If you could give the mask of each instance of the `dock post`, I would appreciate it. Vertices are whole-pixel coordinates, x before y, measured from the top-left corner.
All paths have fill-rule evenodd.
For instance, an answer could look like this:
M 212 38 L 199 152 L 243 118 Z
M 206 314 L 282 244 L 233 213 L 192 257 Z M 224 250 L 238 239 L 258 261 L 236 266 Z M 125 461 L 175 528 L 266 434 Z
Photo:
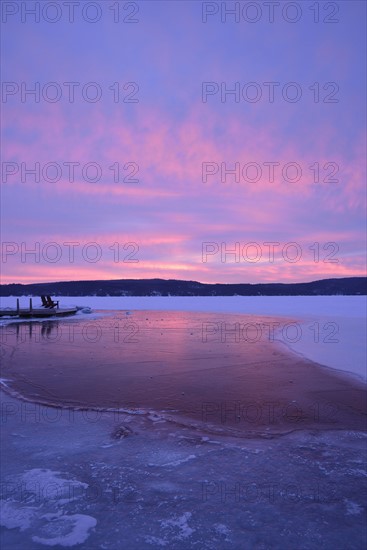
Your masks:
M 30 298 L 29 306 L 30 308 L 30 312 L 34 311 L 33 310 L 32 303 L 32 298 Z
M 20 306 L 19 303 L 19 298 L 17 298 L 17 314 L 19 315 Z

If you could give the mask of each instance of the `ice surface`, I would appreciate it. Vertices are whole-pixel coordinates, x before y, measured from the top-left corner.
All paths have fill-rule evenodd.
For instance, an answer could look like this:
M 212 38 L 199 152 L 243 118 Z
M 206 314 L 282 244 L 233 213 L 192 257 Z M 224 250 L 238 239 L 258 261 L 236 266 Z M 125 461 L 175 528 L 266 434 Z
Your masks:
M 298 341 L 292 342 L 280 334 L 277 339 L 286 343 L 289 348 L 320 364 L 340 370 L 346 371 L 366 381 L 367 373 L 366 335 L 367 296 L 267 296 L 199 297 L 67 297 L 59 296 L 56 298 L 64 307 L 77 305 L 81 307 L 90 307 L 94 310 L 124 310 L 127 314 L 134 310 L 170 310 L 253 314 L 297 318 L 300 322 L 301 336 Z M 14 307 L 15 297 L 4 297 L 0 299 L 1 307 Z M 90 319 L 91 317 L 80 312 L 78 317 Z M 22 298 L 25 304 L 27 298 Z M 2 324 L 7 322 L 3 319 Z M 94 316 L 99 314 L 94 312 Z
M 144 310 L 168 310 L 234 313 L 292 316 L 320 316 L 325 315 L 341 317 L 366 317 L 367 296 L 346 296 L 336 295 L 334 296 L 237 296 L 219 297 L 215 296 L 205 297 L 183 297 L 173 296 L 165 297 L 157 296 L 135 297 L 99 297 L 93 296 L 81 297 L 58 296 L 54 298 L 60 301 L 60 305 L 64 307 L 74 306 L 83 307 L 88 307 L 99 310 L 119 310 L 130 311 L 135 309 Z M 0 307 L 14 307 L 16 298 L 11 297 L 0 297 Z M 28 301 L 27 297 L 20 298 L 20 303 L 26 305 Z
M 203 432 L 197 428 L 172 423 L 156 415 L 105 412 L 96 420 L 80 411 L 62 410 L 55 423 L 55 409 L 29 404 L 25 415 L 21 401 L 2 393 L 1 504 L 1 550 L 39 550 L 45 546 L 86 550 L 153 550 L 162 548 L 171 550 L 231 550 L 296 548 L 301 550 L 362 549 L 366 547 L 365 497 L 367 479 L 365 464 L 366 437 L 364 433 L 348 431 L 299 431 L 280 436 L 270 435 L 251 439 L 239 438 L 226 434 Z M 365 297 L 339 297 L 322 297 L 190 298 L 60 298 L 65 305 L 76 304 L 103 310 L 120 308 L 132 311 L 136 309 L 162 309 L 254 313 L 298 318 L 306 330 L 311 322 L 340 322 L 338 353 L 354 357 L 365 336 L 360 329 L 365 313 Z M 323 350 L 311 341 L 301 353 L 329 353 L 322 363 L 337 368 L 331 346 Z M 113 435 L 128 424 L 131 435 L 115 439 Z
M 3 403 L 13 404 L 12 413 L 3 414 L 2 480 L 2 550 L 19 549 L 36 550 L 43 546 L 67 547 L 88 550 L 144 549 L 167 548 L 175 550 L 199 549 L 286 548 L 314 549 L 349 548 L 363 549 L 365 544 L 364 491 L 367 482 L 362 460 L 367 438 L 359 432 L 299 432 L 280 437 L 248 439 L 203 434 L 188 427 L 173 426 L 168 422 L 155 423 L 146 416 L 132 415 L 129 424 L 134 434 L 115 441 L 112 436 L 122 418 L 107 412 L 96 422 L 88 421 L 86 416 L 76 410 L 71 417 L 66 410 L 57 423 L 46 420 L 51 417 L 44 406 L 40 415 L 30 413 L 25 417 L 20 414 L 19 401 L 3 395 Z

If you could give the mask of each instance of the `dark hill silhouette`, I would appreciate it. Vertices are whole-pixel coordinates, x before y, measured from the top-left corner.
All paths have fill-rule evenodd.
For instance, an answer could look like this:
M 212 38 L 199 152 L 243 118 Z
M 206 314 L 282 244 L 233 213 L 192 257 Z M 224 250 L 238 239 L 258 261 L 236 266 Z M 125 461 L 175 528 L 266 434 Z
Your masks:
M 149 296 L 154 295 L 171 296 L 229 296 L 238 295 L 249 296 L 264 295 L 271 296 L 308 295 L 367 295 L 367 277 L 350 277 L 348 278 L 333 278 L 304 283 L 269 283 L 251 284 L 245 283 L 225 284 L 221 283 L 215 284 L 206 284 L 194 281 L 155 279 L 125 279 L 115 280 L 69 281 L 29 284 L 12 284 L 0 285 L 0 296 L 18 296 L 27 295 L 38 296 L 42 295 L 81 296 Z

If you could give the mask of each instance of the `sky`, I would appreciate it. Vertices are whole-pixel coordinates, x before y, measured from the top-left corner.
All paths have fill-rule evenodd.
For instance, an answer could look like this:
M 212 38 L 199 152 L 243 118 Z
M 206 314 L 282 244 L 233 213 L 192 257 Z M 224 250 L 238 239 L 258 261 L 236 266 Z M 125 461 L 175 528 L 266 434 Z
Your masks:
M 77 2 L 2 2 L 2 161 L 1 196 L 2 284 L 87 279 L 159 278 L 229 283 L 294 282 L 365 275 L 366 144 L 365 139 L 366 46 L 365 41 L 366 3 L 361 1 L 316 2 L 210 2 L 190 1 L 81 1 Z

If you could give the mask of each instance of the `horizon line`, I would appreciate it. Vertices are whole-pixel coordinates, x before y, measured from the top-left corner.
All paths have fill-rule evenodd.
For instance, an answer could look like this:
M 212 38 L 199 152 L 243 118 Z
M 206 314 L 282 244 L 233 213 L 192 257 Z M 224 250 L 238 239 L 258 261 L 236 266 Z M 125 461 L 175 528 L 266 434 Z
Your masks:
M 367 278 L 367 275 L 355 275 L 357 276 L 341 277 L 330 277 L 322 279 L 317 279 L 309 281 L 293 282 L 283 282 L 279 281 L 271 282 L 258 282 L 254 283 L 248 282 L 203 282 L 191 279 L 167 279 L 159 277 L 147 278 L 106 279 L 88 279 L 68 280 L 48 281 L 42 282 L 22 283 L 18 282 L 12 283 L 0 283 L 0 287 L 10 286 L 11 285 L 28 286 L 33 285 L 69 283 L 97 282 L 132 281 L 152 281 L 157 280 L 169 282 L 170 281 L 176 281 L 190 283 L 197 283 L 203 285 L 264 285 L 278 284 L 291 285 L 308 284 L 325 281 L 336 280 L 361 279 Z

